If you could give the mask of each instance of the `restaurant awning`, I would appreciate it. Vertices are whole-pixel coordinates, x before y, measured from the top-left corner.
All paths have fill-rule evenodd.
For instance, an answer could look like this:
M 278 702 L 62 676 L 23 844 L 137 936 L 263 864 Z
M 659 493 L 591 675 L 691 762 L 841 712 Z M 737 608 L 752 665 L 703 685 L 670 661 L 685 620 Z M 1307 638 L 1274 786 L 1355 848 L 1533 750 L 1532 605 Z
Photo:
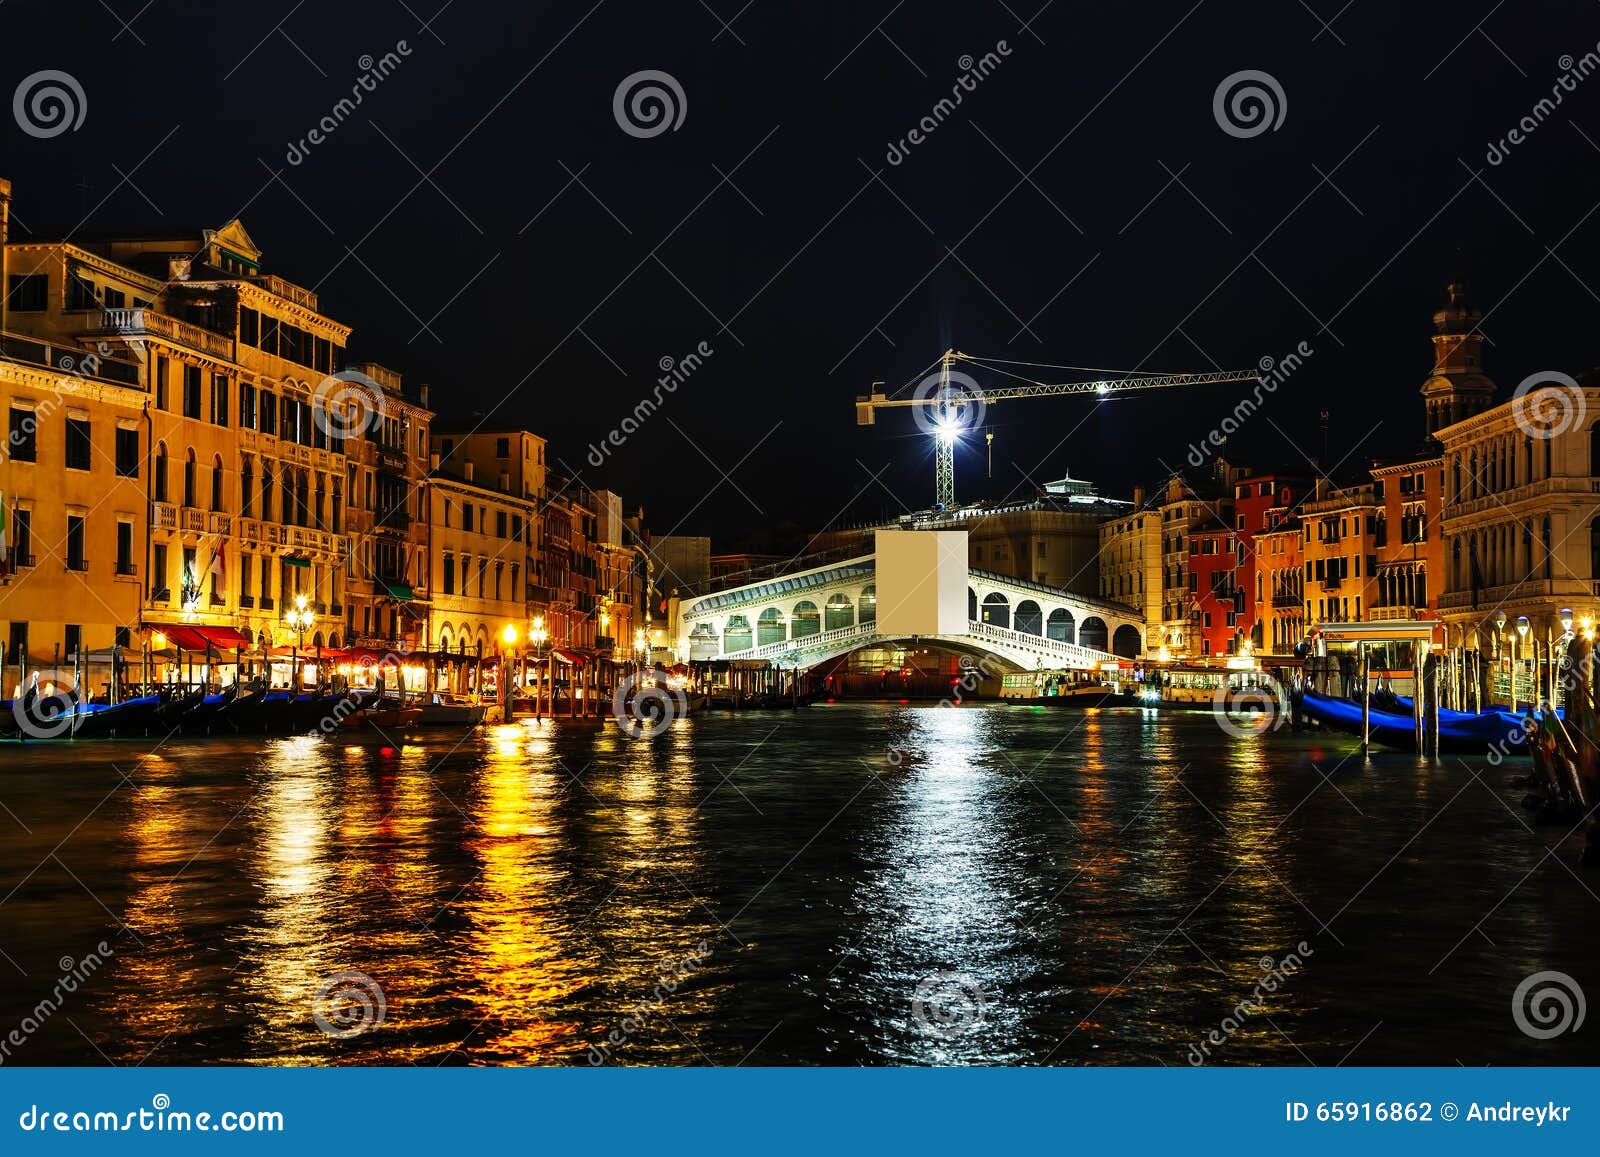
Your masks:
M 408 601 L 412 599 L 414 594 L 413 587 L 407 584 L 383 582 L 382 585 L 391 598 L 403 601 Z
M 145 630 L 163 635 L 171 646 L 187 651 L 198 651 L 227 652 L 254 646 L 250 637 L 230 627 L 202 626 L 191 624 L 146 623 Z
M 577 667 L 582 667 L 588 660 L 587 656 L 579 652 L 560 648 L 553 648 L 552 653 L 559 660 Z

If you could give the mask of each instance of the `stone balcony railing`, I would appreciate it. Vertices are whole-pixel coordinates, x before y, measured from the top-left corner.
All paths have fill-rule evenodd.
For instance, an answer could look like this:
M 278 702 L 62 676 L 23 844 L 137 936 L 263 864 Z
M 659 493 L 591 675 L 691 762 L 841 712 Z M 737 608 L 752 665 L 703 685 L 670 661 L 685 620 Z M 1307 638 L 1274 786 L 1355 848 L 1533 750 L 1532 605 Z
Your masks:
M 1446 503 L 1442 512 L 1442 518 L 1447 527 L 1452 521 L 1489 511 L 1504 511 L 1527 499 L 1548 497 L 1554 495 L 1565 495 L 1589 497 L 1600 493 L 1600 477 L 1551 477 L 1475 498 Z
M 154 336 L 227 360 L 234 360 L 234 339 L 150 309 L 102 309 L 88 332 L 99 335 L 116 335 L 137 337 Z

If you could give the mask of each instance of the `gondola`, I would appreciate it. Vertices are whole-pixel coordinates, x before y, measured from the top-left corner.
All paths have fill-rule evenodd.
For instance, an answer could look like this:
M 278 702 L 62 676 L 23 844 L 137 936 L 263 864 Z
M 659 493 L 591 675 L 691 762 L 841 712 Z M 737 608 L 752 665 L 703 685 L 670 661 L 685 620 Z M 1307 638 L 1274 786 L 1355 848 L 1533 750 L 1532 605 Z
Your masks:
M 1526 755 L 1526 733 L 1531 726 L 1526 719 L 1506 712 L 1486 712 L 1478 715 L 1441 711 L 1439 722 L 1439 750 L 1465 754 L 1483 754 L 1496 749 L 1503 755 Z M 1308 689 L 1302 693 L 1301 706 L 1307 716 L 1336 729 L 1360 735 L 1362 727 L 1362 708 L 1359 702 L 1327 696 Z M 1416 724 L 1412 717 L 1372 707 L 1368 710 L 1369 734 L 1372 741 L 1397 750 L 1416 751 Z
M 206 695 L 183 715 L 178 722 L 185 734 L 203 735 L 210 734 L 221 726 L 223 714 L 239 693 L 240 687 L 236 682 L 219 693 Z
M 154 727 L 157 714 L 163 706 L 163 696 L 155 694 L 130 699 L 114 705 L 96 704 L 78 704 L 69 736 L 74 739 L 90 739 L 143 737 Z

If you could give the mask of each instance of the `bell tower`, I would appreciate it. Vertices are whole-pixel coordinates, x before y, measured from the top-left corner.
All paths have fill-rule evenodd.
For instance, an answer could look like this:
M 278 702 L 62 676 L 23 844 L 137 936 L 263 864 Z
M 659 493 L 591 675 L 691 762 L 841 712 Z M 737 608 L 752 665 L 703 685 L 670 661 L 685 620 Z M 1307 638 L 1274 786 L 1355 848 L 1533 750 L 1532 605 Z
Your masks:
M 1448 285 L 1448 303 L 1433 314 L 1435 333 L 1432 338 L 1435 360 L 1432 372 L 1421 388 L 1427 415 L 1427 432 L 1431 437 L 1439 430 L 1483 411 L 1492 406 L 1495 384 L 1482 370 L 1483 335 L 1478 329 L 1483 315 L 1469 303 L 1466 284 L 1457 282 Z

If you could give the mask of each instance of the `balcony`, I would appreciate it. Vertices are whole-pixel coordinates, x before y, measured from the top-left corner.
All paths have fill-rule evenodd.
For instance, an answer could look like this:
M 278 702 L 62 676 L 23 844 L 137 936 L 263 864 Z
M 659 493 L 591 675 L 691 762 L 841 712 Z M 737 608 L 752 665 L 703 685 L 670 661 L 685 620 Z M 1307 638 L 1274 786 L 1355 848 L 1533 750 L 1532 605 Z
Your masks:
M 211 512 L 209 518 L 210 532 L 219 535 L 229 535 L 232 521 L 230 516 L 225 513 L 217 512 Z
M 1299 608 L 1304 600 L 1299 592 L 1283 592 L 1272 595 L 1271 605 L 1276 608 Z
M 155 524 L 157 529 L 174 530 L 177 526 L 177 509 L 171 503 L 159 502 L 154 503 Z
M 69 556 L 65 563 L 65 569 L 69 572 L 87 573 L 89 567 L 86 559 L 79 557 L 75 558 Z
M 193 324 L 149 309 L 108 309 L 100 311 L 87 332 L 94 336 L 127 336 L 141 338 L 154 337 L 230 361 L 234 359 L 234 340 L 230 337 L 215 333 Z
M 313 291 L 291 283 L 278 276 L 269 274 L 262 274 L 249 279 L 257 286 L 279 297 L 315 312 L 319 310 L 317 294 Z
M 270 596 L 262 595 L 258 601 L 258 609 L 265 611 L 272 611 L 275 607 L 274 599 Z
M 186 532 L 206 533 L 207 527 L 206 512 L 194 507 L 185 506 L 181 510 L 180 521 L 182 530 Z
M 10 334 L 0 334 L 0 358 L 50 368 L 88 378 L 97 378 L 136 388 L 141 388 L 139 364 L 86 354 L 82 350 Z
M 114 578 L 137 580 L 137 565 L 131 561 L 122 560 L 115 563 Z
M 238 602 L 240 609 L 253 609 L 255 605 L 255 597 L 247 594 L 242 594 L 239 598 Z

